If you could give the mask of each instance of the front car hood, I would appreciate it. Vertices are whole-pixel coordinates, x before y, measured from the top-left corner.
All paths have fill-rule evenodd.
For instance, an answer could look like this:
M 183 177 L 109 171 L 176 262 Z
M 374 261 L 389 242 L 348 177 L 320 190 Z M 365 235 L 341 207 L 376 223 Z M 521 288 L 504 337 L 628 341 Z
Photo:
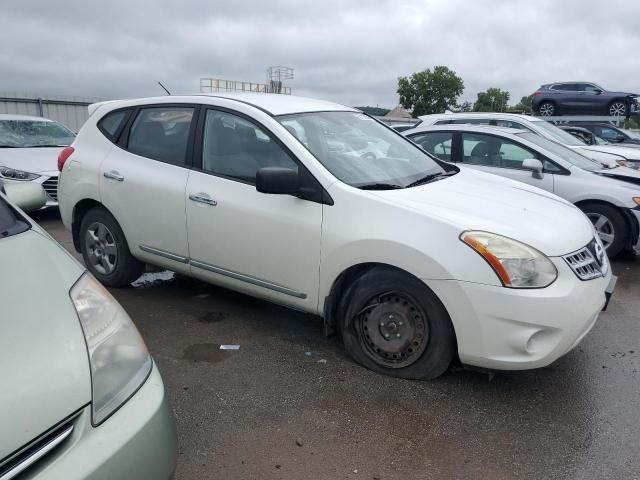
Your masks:
M 459 173 L 451 177 L 418 187 L 403 189 L 371 192 L 395 203 L 457 226 L 461 233 L 466 230 L 482 230 L 506 236 L 528 244 L 549 256 L 560 256 L 577 250 L 587 244 L 594 236 L 593 227 L 583 213 L 572 204 L 550 193 L 532 186 L 494 175 L 476 171 L 462 166 Z
M 626 167 L 619 167 L 612 169 L 605 169 L 595 172 L 596 174 L 621 181 L 627 184 L 640 185 L 640 171 Z M 640 193 L 636 187 L 636 193 Z
M 620 156 L 626 159 L 631 160 L 640 161 L 640 149 L 617 145 L 592 145 L 588 146 L 580 147 L 580 149 L 587 150 L 590 152 L 597 152 L 611 154 Z
M 0 239 L 0 281 L 3 301 L 0 319 L 0 377 L 2 384 L 0 391 L 0 461 L 25 445 L 91 401 L 91 382 L 87 349 L 78 317 L 69 295 L 69 290 L 82 273 L 82 268 L 57 245 L 35 228 L 11 237 Z
M 2 165 L 24 171 L 38 174 L 57 171 L 57 156 L 64 147 L 43 147 L 41 148 L 0 148 L 0 165 Z

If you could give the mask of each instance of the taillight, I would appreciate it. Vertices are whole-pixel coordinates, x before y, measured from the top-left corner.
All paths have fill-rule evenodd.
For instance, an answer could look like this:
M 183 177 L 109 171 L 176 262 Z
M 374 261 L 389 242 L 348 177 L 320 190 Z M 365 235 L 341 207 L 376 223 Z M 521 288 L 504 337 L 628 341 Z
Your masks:
M 74 148 L 72 147 L 65 147 L 59 154 L 57 164 L 58 171 L 61 172 L 63 169 L 65 163 L 72 153 L 74 153 Z
M 542 93 L 538 90 L 534 92 L 533 95 L 534 96 L 540 96 Z

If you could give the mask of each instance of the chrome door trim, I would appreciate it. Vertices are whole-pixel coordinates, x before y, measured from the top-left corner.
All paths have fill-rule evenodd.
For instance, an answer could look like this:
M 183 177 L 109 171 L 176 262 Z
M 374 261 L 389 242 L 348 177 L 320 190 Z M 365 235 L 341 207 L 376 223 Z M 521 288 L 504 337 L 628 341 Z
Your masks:
M 307 295 L 303 293 L 275 284 L 259 279 L 235 272 L 194 260 L 190 260 L 189 262 L 192 266 L 241 281 L 282 293 L 287 295 L 302 299 L 306 299 Z
M 71 425 L 53 438 L 29 456 L 1 476 L 0 475 L 0 480 L 10 480 L 16 477 L 25 470 L 37 462 L 70 436 L 74 429 L 73 425 Z
M 144 245 L 139 245 L 140 250 L 144 251 L 144 252 L 152 254 L 176 261 L 180 263 L 187 264 L 188 262 L 188 258 L 169 252 L 148 246 Z

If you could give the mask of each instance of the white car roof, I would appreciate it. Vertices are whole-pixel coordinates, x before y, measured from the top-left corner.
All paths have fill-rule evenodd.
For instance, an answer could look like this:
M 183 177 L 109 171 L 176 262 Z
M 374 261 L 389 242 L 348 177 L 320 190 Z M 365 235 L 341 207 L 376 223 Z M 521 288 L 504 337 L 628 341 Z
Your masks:
M 4 120 L 23 121 L 39 121 L 52 122 L 52 120 L 47 118 L 36 116 L 23 115 L 13 114 L 0 114 L 0 121 Z
M 217 94 L 185 95 L 174 95 L 159 97 L 142 98 L 133 100 L 113 101 L 90 105 L 89 110 L 91 114 L 99 106 L 107 104 L 114 108 L 121 106 L 138 105 L 148 103 L 157 103 L 161 101 L 167 103 L 207 103 L 216 98 L 223 98 L 254 106 L 274 116 L 287 114 L 324 111 L 358 111 L 356 109 L 331 102 L 304 97 L 278 94 L 258 93 L 221 93 Z
M 453 130 L 458 131 L 464 131 L 482 133 L 489 133 L 493 132 L 502 134 L 506 136 L 510 136 L 519 133 L 525 133 L 530 132 L 524 129 L 517 129 L 509 127 L 505 127 L 486 125 L 460 124 L 445 124 L 441 125 L 426 125 L 424 126 L 420 125 L 417 127 L 400 133 L 408 136 L 409 135 L 422 132 L 433 131 L 449 131 Z
M 424 122 L 432 123 L 439 120 L 455 120 L 468 118 L 469 119 L 480 119 L 484 118 L 493 119 L 507 119 L 525 121 L 546 121 L 534 116 L 519 114 L 491 112 L 460 112 L 458 113 L 432 114 L 418 117 Z

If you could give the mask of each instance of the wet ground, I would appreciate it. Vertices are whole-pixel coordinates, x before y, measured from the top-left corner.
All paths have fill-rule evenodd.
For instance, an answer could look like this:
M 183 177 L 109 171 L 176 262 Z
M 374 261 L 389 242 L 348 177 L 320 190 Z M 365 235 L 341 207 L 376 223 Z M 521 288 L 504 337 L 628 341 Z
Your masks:
M 379 376 L 352 363 L 336 339 L 324 339 L 320 319 L 166 272 L 145 275 L 134 287 L 112 291 L 138 326 L 162 372 L 177 419 L 180 447 L 177 479 L 450 479 L 474 478 L 497 479 L 636 479 L 640 478 L 640 260 L 627 255 L 613 264 L 620 281 L 609 308 L 579 347 L 548 368 L 526 372 L 497 374 L 491 382 L 486 375 L 455 369 L 433 382 L 412 382 Z M 41 213 L 35 217 L 67 249 L 72 250 L 70 237 L 55 213 Z M 220 350 L 219 345 L 240 345 L 239 350 Z

